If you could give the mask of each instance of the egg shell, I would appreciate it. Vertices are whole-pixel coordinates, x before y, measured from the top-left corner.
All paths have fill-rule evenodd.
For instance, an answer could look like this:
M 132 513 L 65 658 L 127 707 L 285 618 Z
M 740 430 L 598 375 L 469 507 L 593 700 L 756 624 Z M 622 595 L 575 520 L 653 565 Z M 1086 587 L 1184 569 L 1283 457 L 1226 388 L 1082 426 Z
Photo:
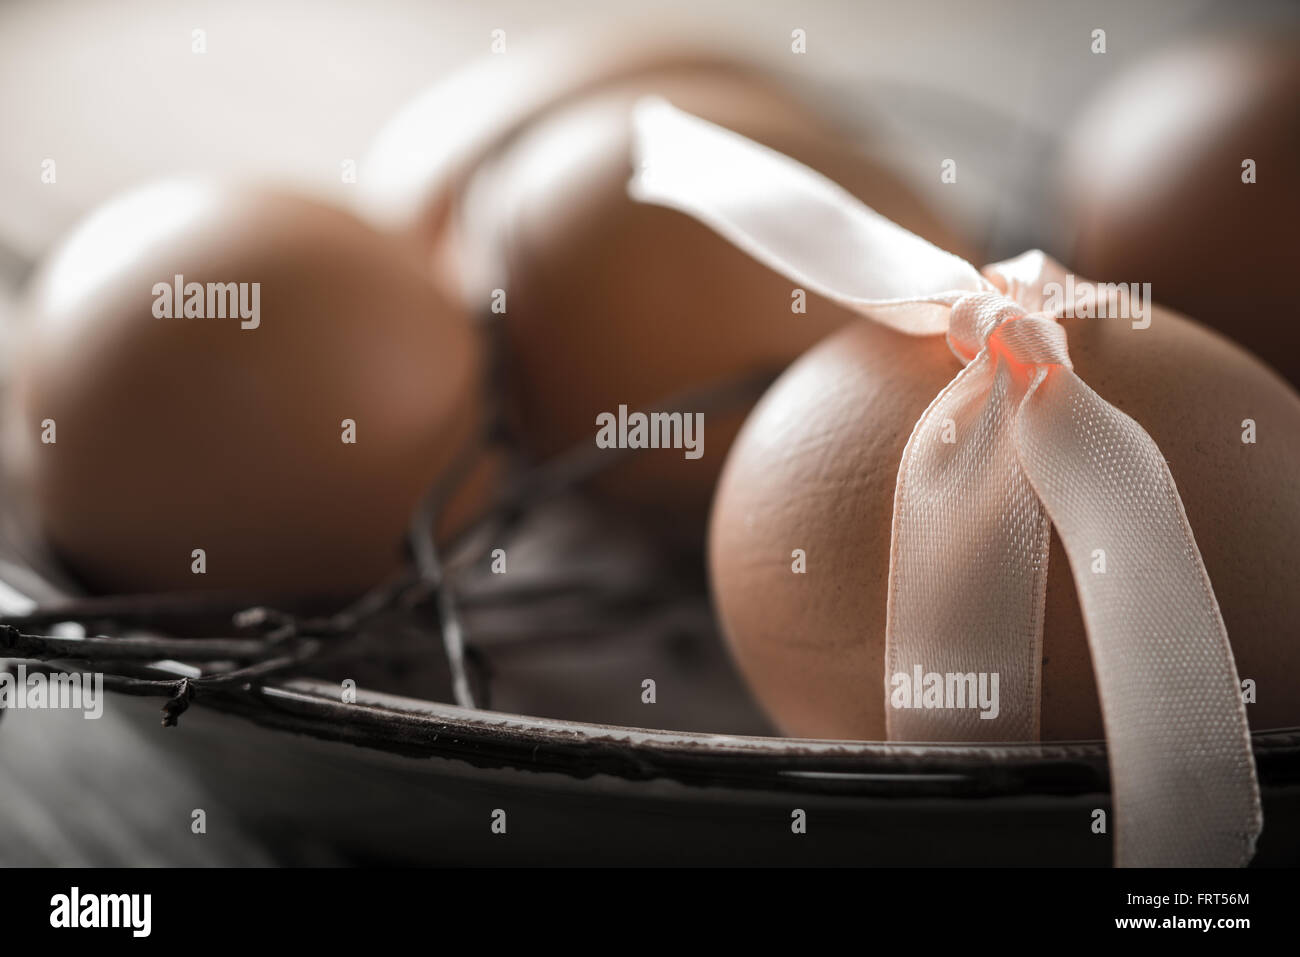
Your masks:
M 509 308 L 503 319 L 508 350 L 508 393 L 530 451 L 542 459 L 572 445 L 594 441 L 598 414 L 648 407 L 664 399 L 767 369 L 778 371 L 820 339 L 854 318 L 851 313 L 809 292 L 805 315 L 791 311 L 795 285 L 761 266 L 704 226 L 665 208 L 631 201 L 626 188 L 632 172 L 630 110 L 637 98 L 650 93 L 821 169 L 883 214 L 947 248 L 970 252 L 898 179 L 850 148 L 802 101 L 760 74 L 731 68 L 676 69 L 610 87 L 539 121 L 504 154 L 488 183 L 509 219 L 503 231 Z M 608 471 L 595 486 L 605 498 L 644 515 L 662 530 L 679 529 L 685 538 L 701 539 L 717 474 L 752 398 L 728 413 L 705 413 L 703 457 L 691 461 L 678 449 L 648 450 Z
M 679 68 L 736 69 L 746 56 L 694 31 L 682 31 L 648 19 L 638 23 L 619 18 L 618 23 L 573 24 L 508 45 L 506 54 L 492 53 L 458 68 L 409 100 L 381 127 L 361 164 L 357 206 L 360 214 L 384 230 L 401 235 L 428 254 L 442 241 L 459 193 L 478 167 L 506 142 L 551 111 L 591 95 L 612 84 Z
M 1300 30 L 1234 31 L 1187 41 L 1145 59 L 1137 68 L 1116 77 L 1073 124 L 1065 146 L 1059 180 L 1068 214 L 1067 241 L 1074 243 L 1070 259 L 1081 272 L 1105 281 L 1150 282 L 1156 300 L 1185 311 L 1242 343 L 1300 386 L 1300 340 L 1293 277 L 1300 206 L 1300 179 L 1296 175 L 1296 156 L 1300 154 Z M 1254 161 L 1254 183 L 1243 182 L 1245 160 Z
M 919 416 L 960 368 L 943 337 L 913 338 L 861 319 L 799 359 L 761 400 L 732 448 L 711 515 L 709 561 L 714 600 L 735 658 L 756 696 L 780 727 L 790 735 L 874 740 L 885 738 L 884 645 L 893 498 L 901 453 Z M 1063 319 L 1074 369 L 1091 388 L 1144 426 L 1169 463 L 1223 613 L 1240 676 L 1257 681 L 1259 702 L 1247 708 L 1253 729 L 1300 724 L 1300 645 L 1294 639 L 1300 599 L 1300 397 L 1263 364 L 1221 336 L 1170 311 L 1156 307 L 1148 330 L 1114 319 Z M 1047 740 L 1102 738 L 1103 730 L 1084 627 L 1068 562 L 1054 533 L 1049 559 L 1042 661 L 1041 736 Z M 1244 418 L 1257 422 L 1257 444 L 1242 443 Z M 792 572 L 793 549 L 806 552 L 806 574 Z
M 437 291 L 410 250 L 337 208 L 278 190 L 179 179 L 143 188 L 114 201 L 84 221 L 44 265 L 27 298 L 9 465 L 28 494 L 42 531 L 66 565 L 91 590 L 117 592 L 217 589 L 263 594 L 355 594 L 390 575 L 401 562 L 404 532 L 416 503 L 478 427 L 482 401 L 480 343 L 462 311 Z M 171 286 L 177 274 L 194 283 L 260 283 L 260 323 L 246 330 L 238 319 L 155 317 L 159 283 Z M 458 507 L 462 521 L 485 492 L 473 488 Z M 192 573 L 192 550 L 206 552 L 206 574 Z M 56 421 L 56 443 L 40 441 L 45 419 Z M 344 443 L 344 419 L 355 421 L 356 442 Z

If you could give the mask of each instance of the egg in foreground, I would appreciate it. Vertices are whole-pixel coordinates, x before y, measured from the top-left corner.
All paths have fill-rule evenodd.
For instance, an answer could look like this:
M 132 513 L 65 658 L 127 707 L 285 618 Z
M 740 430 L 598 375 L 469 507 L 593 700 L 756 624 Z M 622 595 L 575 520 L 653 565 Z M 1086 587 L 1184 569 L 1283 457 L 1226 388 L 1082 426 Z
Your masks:
M 901 454 L 917 419 L 960 368 L 942 336 L 915 339 L 864 319 L 848 326 L 797 361 L 761 400 L 732 447 L 710 518 L 709 562 L 715 603 L 735 659 L 758 699 L 785 733 L 797 736 L 877 740 L 885 738 L 884 647 L 893 501 Z M 1075 371 L 1096 393 L 1144 425 L 1169 463 L 1223 615 L 1240 676 L 1256 682 L 1257 700 L 1247 708 L 1253 729 L 1300 724 L 1300 648 L 1293 638 L 1300 617 L 1300 549 L 1300 397 L 1256 358 L 1203 326 L 1157 306 L 1146 330 L 1117 319 L 1063 319 Z M 1041 735 L 1044 740 L 1095 739 L 1104 735 L 1084 625 L 1066 557 L 1054 535 L 1050 552 L 1043 637 Z M 1253 421 L 1253 442 L 1244 442 L 1246 419 Z M 797 574 L 794 550 L 803 550 L 803 572 Z

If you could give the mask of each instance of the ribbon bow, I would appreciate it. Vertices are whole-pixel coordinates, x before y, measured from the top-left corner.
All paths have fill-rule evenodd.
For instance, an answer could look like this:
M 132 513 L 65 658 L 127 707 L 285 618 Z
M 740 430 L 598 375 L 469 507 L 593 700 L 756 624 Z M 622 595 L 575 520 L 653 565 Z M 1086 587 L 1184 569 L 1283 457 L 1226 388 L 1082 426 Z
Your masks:
M 1106 732 L 1116 822 L 1116 863 L 1122 866 L 1240 866 L 1250 861 L 1262 819 L 1247 721 L 1225 626 L 1174 482 L 1159 448 L 1140 425 L 1096 394 L 1072 371 L 1064 329 L 1047 309 L 1046 285 L 1066 279 L 1064 269 L 1037 250 L 980 271 L 884 218 L 822 175 L 775 151 L 649 98 L 634 110 L 637 170 L 628 188 L 633 198 L 679 210 L 701 221 L 761 262 L 801 285 L 899 331 L 915 335 L 943 334 L 964 366 L 932 402 L 913 429 L 899 467 L 894 501 L 886 633 L 886 681 L 919 665 L 938 674 L 997 673 L 1001 711 L 998 720 L 981 720 L 975 709 L 886 709 L 890 740 L 1038 740 L 1043 616 L 1050 531 L 1055 526 L 1068 557 L 1085 621 Z M 1095 549 L 1106 552 L 1107 572 L 1091 571 Z

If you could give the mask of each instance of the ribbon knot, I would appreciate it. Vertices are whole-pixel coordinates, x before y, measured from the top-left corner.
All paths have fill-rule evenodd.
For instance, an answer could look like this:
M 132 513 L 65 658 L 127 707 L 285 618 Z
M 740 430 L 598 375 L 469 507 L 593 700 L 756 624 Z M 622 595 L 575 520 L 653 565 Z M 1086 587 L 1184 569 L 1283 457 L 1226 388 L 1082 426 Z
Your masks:
M 768 148 L 651 99 L 638 105 L 634 122 L 638 162 L 656 174 L 631 180 L 632 196 L 689 214 L 792 281 L 905 334 L 943 335 L 964 365 L 918 419 L 901 457 L 895 490 L 885 634 L 885 689 L 887 737 L 896 741 L 999 741 L 1037 739 L 1048 554 L 1053 529 L 1067 554 L 1087 633 L 1106 732 L 1116 824 L 1116 861 L 1122 865 L 1239 865 L 1249 861 L 1263 823 L 1247 722 L 1226 629 L 1172 477 L 1157 445 L 1139 424 L 1089 388 L 1071 369 L 1064 328 L 1043 310 L 1046 285 L 1064 277 L 1064 269 L 1037 251 L 979 270 L 887 220 L 825 177 Z M 893 706 L 890 685 L 917 672 L 938 679 L 923 707 Z M 976 687 L 998 688 L 998 707 L 979 712 L 949 701 L 969 700 Z M 1107 572 L 1093 570 L 1097 549 L 1106 554 Z
M 1025 366 L 1059 365 L 1071 368 L 1065 332 L 1052 316 L 1042 312 L 1029 313 L 1023 305 L 997 292 L 980 292 L 963 296 L 954 303 L 950 317 L 947 338 L 950 348 L 964 364 L 972 361 L 984 348 L 991 348 L 1016 365 Z

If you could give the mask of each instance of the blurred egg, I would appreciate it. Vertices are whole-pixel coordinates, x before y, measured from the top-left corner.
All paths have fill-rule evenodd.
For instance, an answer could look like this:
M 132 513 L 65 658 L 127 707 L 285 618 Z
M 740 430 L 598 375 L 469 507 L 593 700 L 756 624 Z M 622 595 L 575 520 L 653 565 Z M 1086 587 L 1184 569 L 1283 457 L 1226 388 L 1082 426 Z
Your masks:
M 635 410 L 677 395 L 767 370 L 777 371 L 851 315 L 809 294 L 805 313 L 792 312 L 792 288 L 698 224 L 660 208 L 633 203 L 626 194 L 631 173 L 629 109 L 640 95 L 654 93 L 824 169 L 884 214 L 945 247 L 972 254 L 900 181 L 850 148 L 806 103 L 741 56 L 653 26 L 638 30 L 602 27 L 525 44 L 505 56 L 489 56 L 418 96 L 383 128 L 362 166 L 361 214 L 415 246 L 441 285 L 476 311 L 500 320 L 504 352 L 502 391 L 527 451 L 537 460 L 597 440 L 597 416 Z M 723 457 L 752 399 L 727 412 L 706 412 L 701 457 L 688 459 L 679 448 L 643 452 L 608 471 L 593 486 L 605 496 L 698 544 Z
M 358 208 L 361 214 L 384 230 L 404 236 L 427 253 L 443 240 L 459 192 L 487 156 L 547 111 L 582 98 L 610 84 L 675 66 L 728 63 L 715 44 L 702 42 L 689 32 L 667 29 L 649 21 L 637 24 L 622 21 L 618 24 L 570 25 L 480 58 L 446 76 L 401 107 L 380 130 L 361 164 Z
M 884 646 L 893 500 L 901 453 L 919 416 L 960 368 L 943 337 L 913 338 L 860 319 L 798 359 L 761 400 L 731 450 L 710 520 L 709 564 L 716 605 L 736 661 L 757 697 L 785 733 L 798 736 L 872 740 L 885 738 Z M 1169 463 L 1225 619 L 1240 676 L 1257 682 L 1259 702 L 1248 707 L 1252 728 L 1276 728 L 1300 724 L 1300 645 L 1294 639 L 1300 599 L 1300 397 L 1251 356 L 1214 332 L 1158 307 L 1147 330 L 1107 318 L 1064 320 L 1075 370 L 1091 388 L 1146 427 Z M 1042 669 L 1041 734 L 1047 740 L 1101 738 L 1103 730 L 1086 636 L 1067 559 L 1054 535 L 1048 571 Z M 1243 443 L 1243 419 L 1256 421 L 1256 444 Z M 793 550 L 805 550 L 806 573 L 792 572 Z
M 1186 42 L 1144 60 L 1139 67 L 1116 77 L 1071 128 L 1060 178 L 1070 218 L 1066 240 L 1074 243 L 1071 259 L 1081 272 L 1105 281 L 1151 282 L 1154 298 L 1197 317 L 1256 352 L 1296 384 L 1300 384 L 1300 353 L 1295 350 L 1297 309 L 1293 284 L 1296 221 L 1300 219 L 1300 180 L 1296 175 L 1296 157 L 1300 152 L 1300 57 L 1296 56 L 1300 33 L 1293 28 L 1230 33 Z
M 422 495 L 474 433 L 481 415 L 481 346 L 463 312 L 437 291 L 409 249 L 334 207 L 284 192 L 178 179 L 143 188 L 111 202 L 84 220 L 44 264 L 27 297 L 8 465 L 30 497 L 41 532 L 74 575 L 92 590 L 118 592 L 217 589 L 263 594 L 354 594 L 378 582 L 397 568 L 408 521 Z
M 852 150 L 802 102 L 757 72 L 717 65 L 681 67 L 619 83 L 548 115 L 519 136 L 475 185 L 493 196 L 492 207 L 501 220 L 501 281 L 508 294 L 508 310 L 502 318 L 508 370 L 506 386 L 524 441 L 538 458 L 595 440 L 599 416 L 650 408 L 669 398 L 767 370 L 778 371 L 814 343 L 852 318 L 850 313 L 811 294 L 805 295 L 706 228 L 670 210 L 630 200 L 630 107 L 647 92 L 663 95 L 676 105 L 787 153 L 829 174 L 883 214 L 949 249 L 967 250 L 899 181 Z M 651 519 L 657 527 L 700 541 L 712 492 L 728 448 L 753 396 L 723 412 L 704 412 L 702 455 L 688 457 L 682 448 L 645 450 L 604 474 L 595 486 L 602 495 Z M 672 408 L 689 415 L 702 409 L 689 402 Z

